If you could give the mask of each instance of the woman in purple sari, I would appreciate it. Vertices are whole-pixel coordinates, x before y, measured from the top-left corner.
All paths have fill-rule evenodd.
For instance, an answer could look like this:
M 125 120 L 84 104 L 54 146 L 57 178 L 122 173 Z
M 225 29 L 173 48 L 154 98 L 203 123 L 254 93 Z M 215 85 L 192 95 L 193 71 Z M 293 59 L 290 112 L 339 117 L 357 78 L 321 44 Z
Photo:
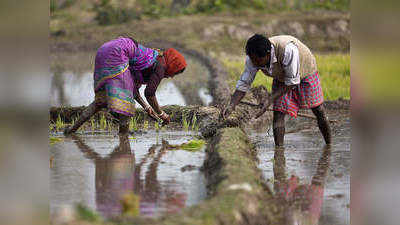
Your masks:
M 64 134 L 70 134 L 76 132 L 81 125 L 97 112 L 103 108 L 107 108 L 109 112 L 119 120 L 119 133 L 123 134 L 128 133 L 128 121 L 129 117 L 134 115 L 135 110 L 134 103 L 135 100 L 143 107 L 150 117 L 155 118 L 161 118 L 166 125 L 170 120 L 170 116 L 160 109 L 155 93 L 161 79 L 171 77 L 183 72 L 187 65 L 185 59 L 179 52 L 172 48 L 168 49 L 162 53 L 156 50 L 144 47 L 133 39 L 128 37 L 120 37 L 105 43 L 98 49 L 95 61 L 94 82 L 95 100 L 88 106 L 74 125 L 65 129 Z M 138 90 L 142 84 L 146 84 L 145 94 L 147 101 L 150 105 L 146 103 L 140 95 Z

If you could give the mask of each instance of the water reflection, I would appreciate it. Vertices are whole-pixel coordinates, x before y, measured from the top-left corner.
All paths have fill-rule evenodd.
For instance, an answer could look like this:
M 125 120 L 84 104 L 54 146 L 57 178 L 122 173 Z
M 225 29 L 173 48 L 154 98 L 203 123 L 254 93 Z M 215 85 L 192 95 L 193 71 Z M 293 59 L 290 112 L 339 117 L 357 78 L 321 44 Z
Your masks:
M 157 174 L 158 167 L 161 159 L 167 151 L 166 146 L 156 144 L 151 146 L 148 150 L 147 154 L 137 163 L 135 161 L 135 155 L 131 149 L 128 136 L 119 136 L 119 146 L 114 148 L 112 152 L 105 157 L 103 157 L 86 144 L 79 136 L 72 136 L 73 140 L 84 155 L 84 157 L 90 159 L 95 165 L 95 181 L 96 203 L 97 210 L 103 216 L 107 218 L 111 218 L 122 214 L 124 210 L 121 202 L 127 194 L 133 193 L 139 196 L 139 206 L 138 210 L 142 216 L 157 216 L 160 212 L 161 207 L 168 213 L 172 213 L 180 211 L 186 204 L 187 194 L 177 190 L 171 187 L 176 186 L 173 180 L 169 181 L 170 184 L 161 186 Z M 141 178 L 141 173 L 148 161 L 150 161 L 144 179 Z
M 310 184 L 301 184 L 299 176 L 293 175 L 289 178 L 286 169 L 286 159 L 284 154 L 285 150 L 284 148 L 276 148 L 274 154 L 274 166 L 273 164 L 274 182 L 273 186 L 276 196 L 285 207 L 286 224 L 291 225 L 299 224 L 310 225 L 315 225 L 319 224 L 324 197 L 324 193 L 325 183 L 330 162 L 331 148 L 326 145 L 322 150 L 321 156 L 318 162 L 317 168 L 311 180 Z

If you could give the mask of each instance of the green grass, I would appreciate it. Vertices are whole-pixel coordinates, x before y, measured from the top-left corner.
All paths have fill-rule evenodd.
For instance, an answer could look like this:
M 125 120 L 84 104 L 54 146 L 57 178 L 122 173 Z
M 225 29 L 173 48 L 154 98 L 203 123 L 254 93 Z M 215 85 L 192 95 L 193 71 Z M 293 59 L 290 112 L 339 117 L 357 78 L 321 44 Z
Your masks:
M 335 100 L 339 98 L 350 99 L 350 54 L 332 53 L 333 54 L 320 55 L 316 55 L 319 73 L 324 94 L 324 98 L 327 100 Z M 244 68 L 244 59 L 226 59 L 225 57 L 222 61 L 228 71 L 229 77 L 229 85 L 233 90 L 241 74 Z M 266 76 L 259 70 L 251 87 L 256 87 L 262 85 L 266 86 L 268 90 L 271 92 L 272 78 Z

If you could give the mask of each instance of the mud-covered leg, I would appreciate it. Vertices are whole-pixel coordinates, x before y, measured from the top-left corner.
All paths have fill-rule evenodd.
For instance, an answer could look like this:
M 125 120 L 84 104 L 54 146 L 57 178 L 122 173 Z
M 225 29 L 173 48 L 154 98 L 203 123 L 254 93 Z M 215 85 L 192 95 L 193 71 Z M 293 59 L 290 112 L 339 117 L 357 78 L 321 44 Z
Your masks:
M 273 118 L 273 130 L 275 146 L 283 146 L 284 144 L 285 126 L 285 113 L 280 112 L 278 111 L 274 111 Z
M 78 119 L 72 127 L 68 127 L 64 130 L 64 134 L 67 135 L 71 134 L 77 131 L 79 128 L 81 126 L 88 120 L 97 112 L 102 108 L 101 106 L 96 104 L 94 100 L 87 108 L 83 111 Z
M 131 149 L 129 141 L 129 134 L 127 133 L 125 134 L 121 134 L 119 135 L 119 139 L 120 143 L 119 148 L 118 150 L 122 152 L 129 152 L 127 153 L 131 152 Z
M 326 144 L 331 144 L 331 130 L 330 126 L 326 113 L 324 106 L 321 103 L 321 105 L 314 108 L 312 108 L 312 111 L 317 118 L 319 128 L 324 138 Z
M 126 115 L 119 114 L 119 135 L 128 135 L 129 133 L 129 118 L 131 117 L 127 116 L 124 116 Z

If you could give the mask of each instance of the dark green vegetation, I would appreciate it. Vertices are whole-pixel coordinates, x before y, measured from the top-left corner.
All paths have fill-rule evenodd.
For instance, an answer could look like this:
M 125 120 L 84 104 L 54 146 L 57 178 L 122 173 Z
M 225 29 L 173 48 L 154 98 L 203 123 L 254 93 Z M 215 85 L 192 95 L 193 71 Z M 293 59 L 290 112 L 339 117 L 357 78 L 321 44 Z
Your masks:
M 96 21 L 101 25 L 108 25 L 129 22 L 127 21 L 148 18 L 153 18 L 168 17 L 182 15 L 190 15 L 202 13 L 205 14 L 227 11 L 237 13 L 244 11 L 257 11 L 271 13 L 297 11 L 329 10 L 342 11 L 349 11 L 350 5 L 350 0 L 321 0 L 317 1 L 313 0 L 254 0 L 250 1 L 246 0 L 169 0 L 124 0 L 120 1 L 106 0 L 95 1 L 85 0 L 89 2 L 90 8 L 96 15 Z M 73 0 L 50 0 L 50 9 L 53 14 L 60 10 L 70 7 L 76 2 Z

